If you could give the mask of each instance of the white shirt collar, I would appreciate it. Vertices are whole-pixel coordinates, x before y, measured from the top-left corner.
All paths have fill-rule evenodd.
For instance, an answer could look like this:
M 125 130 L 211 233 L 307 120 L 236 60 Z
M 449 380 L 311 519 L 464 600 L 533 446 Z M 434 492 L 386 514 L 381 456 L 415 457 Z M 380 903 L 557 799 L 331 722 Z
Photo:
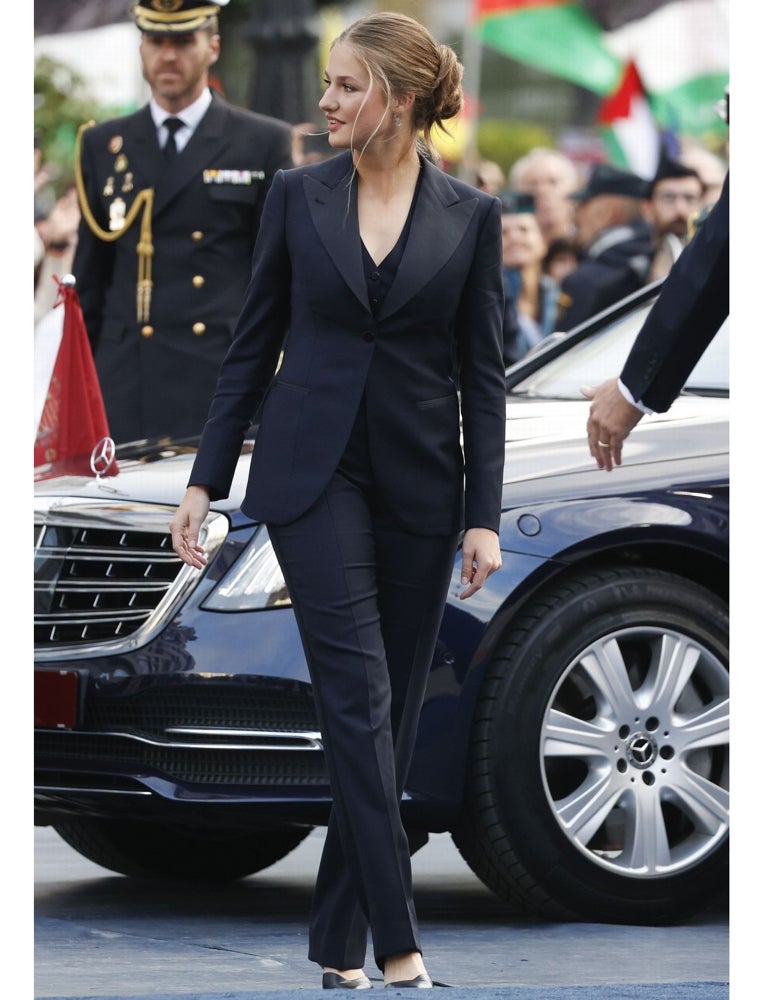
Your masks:
M 149 105 L 152 118 L 157 129 L 161 128 L 167 117 L 180 117 L 186 127 L 179 131 L 177 140 L 179 145 L 181 140 L 187 141 L 198 126 L 212 101 L 212 96 L 209 88 L 204 88 L 203 92 L 195 101 L 180 112 L 174 114 L 161 107 L 152 95 L 149 100 Z

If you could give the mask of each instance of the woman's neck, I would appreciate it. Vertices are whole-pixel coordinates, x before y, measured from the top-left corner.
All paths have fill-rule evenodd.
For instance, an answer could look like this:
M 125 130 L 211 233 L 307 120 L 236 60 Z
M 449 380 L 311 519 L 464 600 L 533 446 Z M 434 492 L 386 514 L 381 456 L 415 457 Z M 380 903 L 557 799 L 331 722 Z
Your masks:
M 353 155 L 355 167 L 362 189 L 376 198 L 390 199 L 400 191 L 415 185 L 421 166 L 418 153 L 413 143 L 409 148 L 400 155 L 392 147 L 381 150 L 369 149 L 362 153 L 355 151 Z

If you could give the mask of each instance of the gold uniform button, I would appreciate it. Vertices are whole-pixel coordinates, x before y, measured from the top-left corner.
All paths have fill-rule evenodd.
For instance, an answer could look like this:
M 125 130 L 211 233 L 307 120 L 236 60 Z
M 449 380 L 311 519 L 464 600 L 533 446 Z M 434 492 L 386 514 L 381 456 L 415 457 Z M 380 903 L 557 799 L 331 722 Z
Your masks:
M 201 275 L 193 275 L 192 282 L 195 288 L 201 288 L 205 283 L 205 278 Z
M 201 241 L 204 235 L 202 231 L 193 231 L 191 235 L 192 241 L 197 242 Z
M 198 322 L 193 324 L 192 331 L 197 336 L 204 334 L 206 331 L 206 326 L 203 322 Z
M 152 337 L 155 331 L 153 327 L 149 325 L 142 326 L 141 332 L 142 336 L 146 338 Z

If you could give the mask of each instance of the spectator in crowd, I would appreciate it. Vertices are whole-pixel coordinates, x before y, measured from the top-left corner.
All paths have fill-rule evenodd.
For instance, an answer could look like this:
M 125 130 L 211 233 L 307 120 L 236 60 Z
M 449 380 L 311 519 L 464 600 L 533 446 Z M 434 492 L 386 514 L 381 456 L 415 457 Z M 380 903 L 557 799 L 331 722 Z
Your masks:
M 76 188 L 72 185 L 54 204 L 48 216 L 35 222 L 35 235 L 36 241 L 35 260 L 34 319 L 35 324 L 52 308 L 59 290 L 54 277 L 60 278 L 71 272 L 80 217 Z
M 559 150 L 543 147 L 536 147 L 515 162 L 509 173 L 509 188 L 514 191 L 531 194 L 535 197 L 536 217 L 547 244 L 556 238 L 572 236 L 574 231 L 574 207 L 570 196 L 580 188 L 580 177 L 573 161 Z
M 505 279 L 504 285 L 505 297 L 505 305 L 503 329 L 503 355 L 505 368 L 519 360 L 525 352 L 526 348 L 520 330 L 515 298 L 512 293 L 511 287 Z M 480 190 L 500 197 L 505 181 L 505 176 L 499 165 L 493 161 L 485 160 L 478 160 L 473 171 L 473 176 L 474 185 Z
M 148 104 L 134 114 L 80 130 L 79 191 L 82 216 L 73 270 L 102 390 L 110 429 L 116 442 L 152 437 L 184 437 L 201 432 L 214 390 L 218 370 L 228 349 L 251 269 L 251 256 L 265 196 L 278 169 L 292 166 L 292 128 L 284 123 L 228 104 L 209 84 L 209 71 L 221 52 L 217 11 L 229 1 L 148 0 L 134 9 L 143 74 L 152 91 Z
M 47 218 L 52 210 L 56 200 L 51 174 L 51 167 L 44 162 L 44 157 L 41 145 L 41 140 L 35 133 L 34 146 L 34 213 L 35 225 L 39 220 Z
M 663 153 L 660 158 L 655 176 L 651 181 L 649 195 L 642 203 L 643 216 L 650 225 L 653 244 L 653 257 L 649 272 L 648 280 L 653 281 L 665 276 L 682 251 L 690 234 L 690 224 L 697 216 L 702 206 L 704 187 L 697 171 Z
M 41 268 L 45 257 L 49 238 L 47 234 L 49 227 L 48 219 L 56 203 L 56 196 L 51 177 L 51 170 L 45 162 L 40 139 L 35 132 L 34 143 L 34 281 L 35 294 L 39 284 Z
M 550 242 L 542 263 L 543 272 L 553 279 L 560 286 L 566 276 L 577 267 L 579 254 L 575 241 L 568 237 L 560 237 Z
M 501 168 L 496 162 L 488 160 L 482 160 L 478 162 L 475 178 L 475 186 L 480 190 L 493 195 L 498 196 L 503 189 L 506 181 L 504 173 Z
M 653 251 L 649 228 L 642 216 L 641 202 L 649 194 L 649 183 L 637 175 L 608 164 L 595 164 L 584 188 L 573 196 L 577 203 L 575 218 L 580 255 L 578 265 L 562 282 L 560 301 L 562 329 L 569 329 L 639 288 L 647 282 Z
M 536 218 L 534 197 L 529 194 L 507 192 L 502 197 L 502 238 L 503 278 L 506 297 L 515 303 L 518 326 L 516 348 L 517 358 L 521 357 L 555 329 L 559 288 L 554 279 L 544 272 L 542 265 L 546 250 L 546 245 Z
M 703 184 L 702 208 L 711 208 L 719 199 L 728 168 L 727 164 L 721 157 L 698 144 L 690 143 L 685 144 L 680 154 L 680 160 L 682 164 L 695 170 L 699 176 Z

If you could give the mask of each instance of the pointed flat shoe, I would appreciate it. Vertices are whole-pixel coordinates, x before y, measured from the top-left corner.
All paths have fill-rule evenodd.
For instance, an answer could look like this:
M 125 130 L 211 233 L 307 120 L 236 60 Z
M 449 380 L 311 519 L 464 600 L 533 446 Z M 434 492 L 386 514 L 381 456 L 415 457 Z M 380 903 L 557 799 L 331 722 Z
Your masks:
M 368 989 L 372 988 L 372 984 L 365 974 L 353 979 L 346 978 L 337 973 L 331 972 L 324 972 L 322 979 L 322 985 L 323 989 L 332 989 L 336 988 L 343 989 Z
M 412 979 L 385 983 L 385 988 L 433 988 L 433 983 L 430 977 L 427 973 L 422 973 Z

